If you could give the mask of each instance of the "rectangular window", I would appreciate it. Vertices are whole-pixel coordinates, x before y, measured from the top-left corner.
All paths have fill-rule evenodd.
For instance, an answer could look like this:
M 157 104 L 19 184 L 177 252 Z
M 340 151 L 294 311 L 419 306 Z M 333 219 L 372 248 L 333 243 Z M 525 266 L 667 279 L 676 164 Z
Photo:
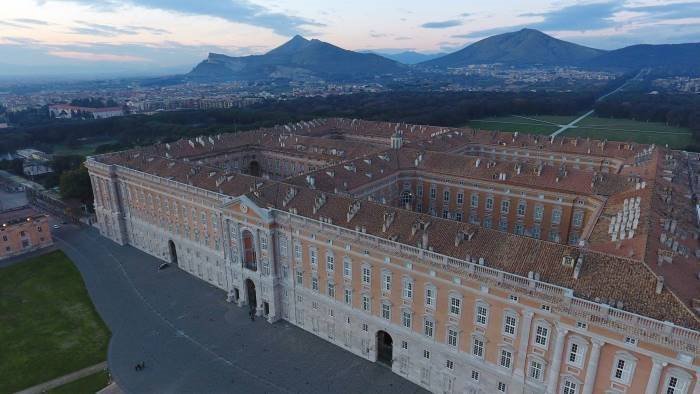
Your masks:
M 508 218 L 504 216 L 502 216 L 499 221 L 499 229 L 502 231 L 508 231 Z
M 463 219 L 463 214 L 460 212 L 456 212 L 455 215 L 455 220 L 460 221 L 464 220 Z
M 433 200 L 436 198 L 436 187 L 435 185 L 431 185 L 430 188 L 430 199 Z
M 628 364 L 625 359 L 618 358 L 615 364 L 614 377 L 616 379 L 623 383 L 627 383 L 629 380 L 629 368 Z
M 384 273 L 382 279 L 382 290 L 388 292 L 392 291 L 391 290 L 391 274 L 389 273 Z
M 450 370 L 453 370 L 454 368 L 454 364 L 452 360 L 446 360 L 446 368 Z
M 484 352 L 484 342 L 481 338 L 477 337 L 473 338 L 472 354 L 477 357 L 482 358 L 483 358 Z
M 515 335 L 516 325 L 516 320 L 515 316 L 510 315 L 506 315 L 505 317 L 504 324 L 504 334 L 511 336 Z
M 403 298 L 408 300 L 412 299 L 413 286 L 413 282 L 409 280 L 404 281 L 403 294 Z
M 435 303 L 435 291 L 433 288 L 429 287 L 425 289 L 425 302 L 426 306 L 430 307 L 434 307 Z
M 530 378 L 535 380 L 540 381 L 542 380 L 542 363 L 536 360 L 532 360 L 530 363 L 529 370 L 529 376 Z
M 572 222 L 573 220 L 573 226 L 576 227 L 580 227 L 582 226 L 584 214 L 583 211 L 576 211 L 575 213 L 574 211 Z
M 506 384 L 502 382 L 499 382 L 497 387 L 499 392 L 506 392 L 507 388 Z
M 576 343 L 571 343 L 570 349 L 569 352 L 569 356 L 568 361 L 571 363 L 575 365 L 579 365 L 579 345 Z
M 443 201 L 445 202 L 449 202 L 450 200 L 450 192 L 449 190 L 445 190 L 443 193 Z
M 343 262 L 343 276 L 347 278 L 351 278 L 352 276 L 352 263 L 349 257 L 344 257 Z
M 500 366 L 504 367 L 505 368 L 509 368 L 511 367 L 512 353 L 509 351 L 505 349 L 501 350 L 500 362 Z
M 382 304 L 382 317 L 387 320 L 391 320 L 391 306 L 388 304 Z
M 312 290 L 317 291 L 318 293 L 319 289 L 318 284 L 318 279 L 315 277 L 313 277 L 312 280 Z
M 505 200 L 501 201 L 501 213 L 505 214 L 509 213 L 510 203 L 510 201 L 508 200 Z
M 537 205 L 535 206 L 534 215 L 534 220 L 537 222 L 543 221 L 542 220 L 544 212 L 544 207 L 541 205 Z
M 352 303 L 352 290 L 350 289 L 344 289 L 344 300 L 346 304 L 351 305 Z
M 370 284 L 371 280 L 371 268 L 366 266 L 362 268 L 362 283 L 368 285 Z
M 520 216 L 524 216 L 526 212 L 526 205 L 524 201 L 520 201 L 518 204 L 517 209 L 517 215 Z
M 333 272 L 334 270 L 334 256 L 329 254 L 329 255 L 326 256 L 326 267 L 328 272 Z
M 407 311 L 403 311 L 402 318 L 402 322 L 403 326 L 407 328 L 411 328 L 412 324 L 412 317 L 411 312 Z
M 302 252 L 301 245 L 297 243 L 294 244 L 294 249 L 295 259 L 300 261 L 302 258 Z
M 477 305 L 476 318 L 476 323 L 483 326 L 487 325 L 488 315 L 488 310 L 485 306 L 481 305 Z
M 484 218 L 484 227 L 490 229 L 492 226 L 492 218 L 489 216 L 488 216 Z
M 541 346 L 547 346 L 548 334 L 548 328 L 543 326 L 538 325 L 536 328 L 535 343 Z
M 423 355 L 425 359 L 430 359 L 430 351 L 426 350 L 424 350 Z
M 470 206 L 473 208 L 478 208 L 479 198 L 478 194 L 474 193 L 472 194 L 471 195 L 470 202 Z
M 371 306 L 369 297 L 365 295 L 363 295 L 362 298 L 362 306 L 363 310 L 369 312 L 370 310 L 370 306 Z
M 309 252 L 311 265 L 313 266 L 317 266 L 318 262 L 317 252 L 315 248 L 310 248 Z
M 454 315 L 459 315 L 461 312 L 461 299 L 455 297 L 451 297 L 450 300 L 450 313 Z
M 458 343 L 458 333 L 457 331 L 452 329 L 448 329 L 448 336 L 447 340 L 448 344 L 449 345 L 456 348 Z
M 485 207 L 486 210 L 492 210 L 493 208 L 494 201 L 493 197 L 489 196 L 486 200 Z
M 296 274 L 296 279 L 297 285 L 303 285 L 303 274 L 301 271 L 297 271 Z
M 457 204 L 462 205 L 464 201 L 464 194 L 461 192 L 460 191 L 457 195 Z
M 402 341 L 402 349 L 407 350 L 408 350 L 408 345 L 407 341 Z
M 335 285 L 331 283 L 329 283 L 328 286 L 328 296 L 332 298 L 335 298 Z
M 567 380 L 564 382 L 562 394 L 576 394 L 577 392 L 577 385 L 576 383 L 569 380 Z
M 471 372 L 471 379 L 474 381 L 478 382 L 480 377 L 479 371 L 473 370 Z
M 552 220 L 551 218 L 552 224 L 559 224 L 561 221 L 562 212 L 560 208 L 555 208 L 557 209 L 552 210 Z
M 424 335 L 425 335 L 429 337 L 433 337 L 434 331 L 434 322 L 426 319 L 424 323 Z

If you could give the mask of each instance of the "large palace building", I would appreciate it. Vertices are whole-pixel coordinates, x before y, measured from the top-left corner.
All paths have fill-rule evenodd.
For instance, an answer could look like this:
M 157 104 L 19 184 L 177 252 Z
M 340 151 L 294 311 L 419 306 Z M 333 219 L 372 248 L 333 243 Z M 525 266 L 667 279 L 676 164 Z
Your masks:
M 254 131 L 207 136 L 92 157 L 87 160 L 93 187 L 99 228 L 103 236 L 158 257 L 227 292 L 229 301 L 252 308 L 271 323 L 283 319 L 372 362 L 384 363 L 400 375 L 432 391 L 448 393 L 593 393 L 700 394 L 700 279 L 698 214 L 694 205 L 698 158 L 689 154 L 650 145 L 344 119 L 321 119 Z

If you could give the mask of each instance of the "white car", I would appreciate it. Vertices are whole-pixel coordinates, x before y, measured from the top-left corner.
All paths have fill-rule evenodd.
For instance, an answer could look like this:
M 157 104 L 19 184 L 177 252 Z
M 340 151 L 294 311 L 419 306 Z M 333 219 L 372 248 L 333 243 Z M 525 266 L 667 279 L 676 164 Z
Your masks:
M 61 227 L 59 224 L 55 224 L 52 226 L 53 229 L 57 229 Z

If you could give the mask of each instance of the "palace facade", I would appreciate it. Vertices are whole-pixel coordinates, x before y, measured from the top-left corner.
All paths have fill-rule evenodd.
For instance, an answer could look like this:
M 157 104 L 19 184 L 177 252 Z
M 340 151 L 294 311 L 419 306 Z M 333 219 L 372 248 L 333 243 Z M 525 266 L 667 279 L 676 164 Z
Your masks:
M 87 158 L 100 233 L 121 245 L 130 245 L 173 264 L 225 291 L 230 302 L 253 309 L 271 323 L 282 319 L 373 362 L 385 363 L 396 373 L 432 391 L 450 393 L 633 393 L 700 394 L 700 298 L 698 226 L 691 197 L 697 176 L 688 154 L 649 145 L 343 119 L 322 119 L 254 131 L 201 137 Z

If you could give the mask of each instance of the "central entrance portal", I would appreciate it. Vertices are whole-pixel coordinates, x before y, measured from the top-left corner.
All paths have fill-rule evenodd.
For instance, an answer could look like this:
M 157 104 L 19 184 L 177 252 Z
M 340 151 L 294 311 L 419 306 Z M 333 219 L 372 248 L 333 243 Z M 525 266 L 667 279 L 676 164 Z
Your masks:
M 391 336 L 387 332 L 383 331 L 377 331 L 377 361 L 390 367 L 392 366 L 393 354 L 393 341 Z
M 246 279 L 245 284 L 246 282 L 246 291 L 248 300 L 248 304 L 250 309 L 253 310 L 257 307 L 256 294 L 255 286 L 252 280 L 250 279 Z

